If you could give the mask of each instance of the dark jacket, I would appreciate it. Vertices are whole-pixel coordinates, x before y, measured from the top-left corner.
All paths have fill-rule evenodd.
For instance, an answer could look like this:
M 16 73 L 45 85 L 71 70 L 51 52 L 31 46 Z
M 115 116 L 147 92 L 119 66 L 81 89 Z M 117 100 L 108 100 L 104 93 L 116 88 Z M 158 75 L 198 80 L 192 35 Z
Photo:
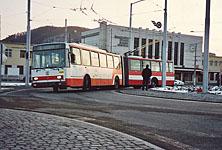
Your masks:
M 142 75 L 143 79 L 149 79 L 151 77 L 152 73 L 150 68 L 145 68 L 144 70 L 143 68 Z

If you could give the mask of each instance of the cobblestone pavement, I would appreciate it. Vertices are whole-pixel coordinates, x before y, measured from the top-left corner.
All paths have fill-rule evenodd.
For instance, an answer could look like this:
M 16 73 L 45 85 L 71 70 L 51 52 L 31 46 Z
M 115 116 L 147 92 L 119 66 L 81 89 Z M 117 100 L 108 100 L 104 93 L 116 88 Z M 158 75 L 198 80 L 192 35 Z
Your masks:
M 123 150 L 130 150 L 128 149 L 137 150 L 162 149 L 161 148 L 139 139 L 113 130 L 91 124 L 72 119 L 47 114 L 31 112 L 15 110 L 4 109 L 0 109 L 0 149 L 6 150 L 35 149 L 41 150 L 42 149 L 53 150 L 60 149 L 64 150 L 68 149 L 75 150 L 94 150 L 98 149 Z

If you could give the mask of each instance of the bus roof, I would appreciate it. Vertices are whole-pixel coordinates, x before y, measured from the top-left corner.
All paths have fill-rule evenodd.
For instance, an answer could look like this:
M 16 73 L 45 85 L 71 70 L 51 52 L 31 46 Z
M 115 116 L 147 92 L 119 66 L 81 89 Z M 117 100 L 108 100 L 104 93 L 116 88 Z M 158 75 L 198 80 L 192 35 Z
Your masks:
M 154 59 L 148 58 L 144 58 L 140 56 L 126 56 L 130 59 L 139 60 L 148 60 L 153 61 L 162 62 L 162 60 L 160 59 Z M 174 61 L 168 60 L 166 61 L 168 62 L 172 62 Z
M 66 46 L 64 45 L 71 47 L 80 48 L 78 49 L 83 49 L 96 52 L 100 52 L 101 53 L 113 55 L 120 56 L 119 54 L 113 53 L 106 50 L 100 49 L 98 47 L 94 46 L 81 43 L 80 44 L 78 43 L 73 43 L 57 42 L 54 42 L 50 43 L 43 43 L 35 45 L 34 44 L 34 48 L 36 48 L 40 46 L 53 45 L 61 45 L 59 44 Z M 48 48 L 50 48 L 49 46 Z
M 82 44 L 74 43 L 69 43 L 70 47 L 73 47 L 83 49 L 92 51 L 97 52 L 109 54 L 114 55 L 120 56 L 121 55 L 114 53 L 106 51 L 108 50 L 99 49 L 98 47 L 85 44 L 80 43 Z

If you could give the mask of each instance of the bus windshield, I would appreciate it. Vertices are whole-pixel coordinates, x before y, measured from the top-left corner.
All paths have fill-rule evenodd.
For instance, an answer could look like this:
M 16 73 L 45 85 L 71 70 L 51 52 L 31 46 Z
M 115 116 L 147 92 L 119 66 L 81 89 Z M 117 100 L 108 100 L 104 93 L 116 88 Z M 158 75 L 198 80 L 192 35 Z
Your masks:
M 65 67 L 65 49 L 59 49 L 55 50 L 47 50 L 33 51 L 33 55 L 32 68 L 36 69 L 39 68 L 37 69 L 48 68 L 60 68 Z

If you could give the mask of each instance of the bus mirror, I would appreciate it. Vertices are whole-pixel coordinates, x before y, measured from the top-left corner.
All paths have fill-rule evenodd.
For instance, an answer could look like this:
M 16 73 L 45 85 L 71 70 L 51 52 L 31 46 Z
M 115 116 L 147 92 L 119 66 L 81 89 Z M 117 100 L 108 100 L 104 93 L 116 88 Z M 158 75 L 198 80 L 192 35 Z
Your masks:
M 75 55 L 75 54 L 71 54 L 71 63 L 75 63 L 75 58 L 76 60 Z

